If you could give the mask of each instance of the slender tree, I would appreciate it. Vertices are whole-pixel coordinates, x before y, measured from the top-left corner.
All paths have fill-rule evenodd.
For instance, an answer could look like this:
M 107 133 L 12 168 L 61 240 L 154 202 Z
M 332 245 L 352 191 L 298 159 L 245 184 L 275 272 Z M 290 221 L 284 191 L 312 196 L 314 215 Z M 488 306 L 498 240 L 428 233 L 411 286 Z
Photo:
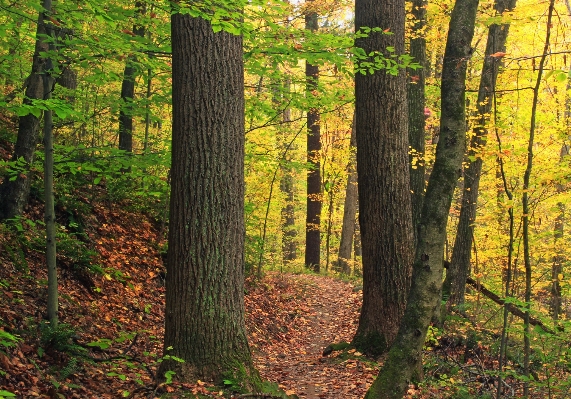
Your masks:
M 307 176 L 307 200 L 306 233 L 305 263 L 306 267 L 318 272 L 320 271 L 320 244 L 321 236 L 320 232 L 322 201 L 321 170 L 320 154 L 321 150 L 320 123 L 320 114 L 318 108 L 313 107 L 307 110 L 307 126 L 308 130 L 307 143 L 307 160 L 310 167 Z M 306 67 L 305 72 L 307 84 L 307 95 L 312 97 L 317 90 L 319 74 L 319 66 L 306 62 Z M 312 0 L 309 0 L 305 18 L 306 30 L 317 31 L 318 27 L 318 17 L 317 13 L 313 8 Z
M 349 275 L 351 271 L 350 264 L 352 248 L 356 225 L 355 220 L 357 211 L 358 197 L 356 159 L 356 136 L 355 117 L 353 119 L 350 142 L 350 158 L 347 166 L 348 172 L 347 183 L 344 204 L 344 210 L 341 235 L 338 257 L 338 267 L 341 272 Z
M 285 202 L 281 210 L 282 246 L 282 256 L 284 265 L 296 259 L 297 246 L 296 241 L 294 194 L 294 180 L 293 171 L 290 164 L 291 160 L 289 153 L 289 144 L 284 136 L 282 142 L 282 147 L 285 152 L 284 162 L 281 167 L 282 175 L 280 181 L 280 189 L 285 197 Z M 282 132 L 287 131 L 287 127 L 291 120 L 291 109 L 288 105 L 283 111 L 282 118 L 284 125 Z M 288 77 L 283 85 L 286 92 L 290 90 L 290 81 Z
M 486 127 L 492 107 L 497 78 L 501 62 L 500 55 L 506 51 L 506 42 L 509 30 L 509 24 L 492 24 L 489 28 L 485 53 L 485 57 L 479 86 L 476 115 L 477 123 L 474 129 L 468 152 L 468 161 L 463 171 L 464 181 L 460 214 L 451 260 L 447 275 L 445 291 L 449 293 L 448 306 L 464 304 L 466 281 L 469 274 L 473 235 L 479 189 L 479 185 L 483 162 L 479 154 L 485 145 L 488 131 Z M 500 16 L 505 12 L 514 8 L 517 0 L 496 0 L 494 7 L 497 15 Z
M 134 55 L 129 55 L 127 58 L 122 82 L 119 121 L 119 149 L 132 152 L 133 148 L 133 140 L 132 136 L 133 130 L 133 110 L 134 112 L 133 102 L 135 94 L 135 81 L 139 71 L 137 64 L 137 57 Z M 136 23 L 133 27 L 133 34 L 141 38 L 145 36 L 145 28 L 140 24 Z M 145 3 L 137 1 L 135 5 L 136 15 L 143 15 L 145 12 Z
M 371 74 L 357 73 L 355 80 L 358 188 L 359 198 L 359 215 L 363 264 L 363 304 L 356 333 L 353 342 L 361 351 L 373 355 L 378 355 L 386 351 L 394 340 L 405 308 L 413 256 L 413 244 L 409 174 L 407 123 L 406 78 L 404 71 L 394 75 L 381 70 Z M 405 0 L 390 2 L 371 0 L 356 0 L 355 28 L 376 28 L 393 33 L 389 35 L 373 30 L 368 36 L 356 40 L 355 46 L 363 49 L 366 54 L 382 54 L 388 57 L 387 47 L 392 47 L 398 55 L 404 52 Z
M 40 117 L 30 113 L 19 117 L 17 140 L 11 160 L 23 163 L 24 171 L 19 173 L 13 181 L 5 177 L 0 187 L 0 220 L 11 219 L 21 215 L 28 201 L 31 179 L 29 175 L 30 167 L 35 158 L 35 152 L 39 138 L 40 122 Z M 45 97 L 43 76 L 48 58 L 49 40 L 47 34 L 47 18 L 46 13 L 51 10 L 51 1 L 44 0 L 38 19 L 35 48 L 32 63 L 32 71 L 25 83 L 25 96 L 22 104 L 29 106 L 33 105 L 34 100 L 41 100 Z
M 224 377 L 244 382 L 247 388 L 255 390 L 259 377 L 253 366 L 247 339 L 244 318 L 244 241 L 245 235 L 244 214 L 244 85 L 242 37 L 225 32 L 214 33 L 211 25 L 207 20 L 176 12 L 172 14 L 173 120 L 170 217 L 168 249 L 164 353 L 184 359 L 184 363 L 169 361 L 161 363 L 161 376 L 168 370 L 175 370 L 177 378 L 183 381 L 194 381 L 198 378 L 221 382 Z
M 546 34 L 543 51 L 539 64 L 537 77 L 533 91 L 533 95 L 527 153 L 527 163 L 523 178 L 522 197 L 522 231 L 525 273 L 525 307 L 524 330 L 524 374 L 527 378 L 524 384 L 523 397 L 528 399 L 529 395 L 530 364 L 531 358 L 531 338 L 530 321 L 531 301 L 532 279 L 532 271 L 530 249 L 529 218 L 531 210 L 529 204 L 529 194 L 531 174 L 533 166 L 533 154 L 535 135 L 537 108 L 539 97 L 539 92 L 542 81 L 544 68 L 549 53 L 553 14 L 555 0 L 550 0 L 549 5 L 546 23 Z
M 44 187 L 45 207 L 46 239 L 46 261 L 48 281 L 47 310 L 48 319 L 52 328 L 57 327 L 58 321 L 58 280 L 56 264 L 56 223 L 54 201 L 53 172 L 54 168 L 53 125 L 52 111 L 49 109 L 43 112 L 44 158 Z M 53 63 L 52 59 L 47 57 L 44 66 L 44 72 L 42 77 L 43 85 L 44 99 L 49 101 L 55 82 L 53 75 Z M 52 24 L 46 22 L 45 27 L 46 34 L 53 39 L 55 36 L 52 28 Z M 51 10 L 52 6 L 52 0 L 43 0 L 43 6 L 45 10 Z M 56 47 L 54 43 L 49 43 L 48 48 L 53 51 Z
M 478 0 L 457 0 L 452 12 L 445 51 L 441 91 L 441 124 L 440 138 L 437 146 L 435 163 L 428 184 L 423 206 L 411 286 L 406 308 L 398 334 L 378 377 L 370 388 L 365 398 L 401 399 L 407 390 L 409 382 L 419 377 L 418 372 L 422 363 L 422 350 L 435 305 L 440 299 L 443 265 L 443 250 L 446 238 L 446 229 L 451 202 L 463 160 L 466 128 L 465 113 L 465 83 L 467 64 L 472 53 L 471 44 L 474 32 Z
M 410 54 L 421 67 L 415 70 L 408 71 L 411 77 L 407 86 L 408 118 L 408 132 L 410 148 L 410 185 L 412 205 L 412 213 L 413 231 L 416 243 L 425 187 L 425 168 L 424 164 L 425 142 L 425 102 L 426 58 L 426 42 L 424 29 L 426 24 L 426 0 L 412 0 L 412 14 L 414 18 L 414 23 L 410 40 Z

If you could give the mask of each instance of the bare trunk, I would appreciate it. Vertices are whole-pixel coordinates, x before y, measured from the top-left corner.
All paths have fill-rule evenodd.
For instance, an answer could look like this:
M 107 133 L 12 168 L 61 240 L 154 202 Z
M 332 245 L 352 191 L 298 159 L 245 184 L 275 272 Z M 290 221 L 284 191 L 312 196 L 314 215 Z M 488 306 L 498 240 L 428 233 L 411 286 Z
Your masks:
M 524 374 L 527 378 L 524 384 L 524 399 L 529 397 L 530 360 L 531 352 L 530 321 L 532 278 L 532 273 L 530 249 L 529 234 L 529 216 L 530 212 L 529 203 L 529 193 L 530 181 L 533 164 L 533 152 L 536 122 L 536 114 L 540 88 L 545 62 L 549 51 L 551 30 L 552 26 L 552 18 L 554 10 L 554 0 L 550 0 L 546 27 L 546 35 L 543 52 L 539 65 L 536 83 L 534 88 L 528 144 L 527 155 L 527 165 L 524 174 L 522 191 L 523 225 L 522 231 L 524 251 L 525 279 L 525 306 L 526 312 L 524 322 Z
M 311 167 L 307 174 L 307 201 L 306 234 L 305 266 L 319 274 L 320 268 L 320 229 L 322 202 L 320 154 L 321 150 L 320 127 L 320 114 L 318 108 L 310 108 L 307 112 L 307 126 L 308 130 L 307 143 L 307 159 L 308 163 Z M 306 62 L 307 97 L 313 96 L 318 87 L 319 67 Z M 306 29 L 313 31 L 318 30 L 318 22 L 317 13 L 310 9 L 305 17 Z
M 410 275 L 413 257 L 413 243 L 407 131 L 406 73 L 400 70 L 397 76 L 379 70 L 372 74 L 357 73 L 355 78 L 357 155 L 359 206 L 359 212 L 363 257 L 363 303 L 358 326 L 353 342 L 362 352 L 376 356 L 386 351 L 395 339 L 404 310 L 410 282 Z M 357 30 L 363 27 L 387 29 L 394 33 L 390 35 L 372 31 L 367 38 L 356 39 L 356 45 L 364 50 L 365 54 L 378 53 L 391 57 L 384 49 L 393 47 L 396 54 L 404 53 L 405 2 L 400 0 L 393 2 L 381 2 L 374 0 L 357 0 L 355 22 Z
M 347 167 L 348 171 L 348 175 L 347 182 L 344 205 L 344 210 L 341 235 L 338 257 L 338 267 L 341 272 L 348 275 L 351 273 L 351 269 L 350 264 L 352 248 L 356 225 L 355 220 L 357 211 L 358 193 L 357 181 L 356 160 L 356 128 L 355 117 L 353 119 L 350 142 L 350 159 Z
M 47 310 L 48 319 L 52 328 L 57 327 L 58 321 L 58 280 L 56 262 L 56 222 L 54 204 L 53 172 L 54 166 L 53 129 L 52 110 L 47 110 L 43 112 L 44 122 L 43 132 L 44 136 L 44 152 L 45 156 L 44 165 L 44 185 L 45 207 L 46 239 L 46 261 L 48 281 Z M 53 61 L 47 58 L 44 66 L 43 83 L 44 99 L 50 99 L 52 90 L 54 85 L 54 79 L 52 75 L 53 69 Z M 52 0 L 44 0 L 43 4 L 44 10 L 51 10 L 52 4 Z M 53 32 L 50 26 L 46 26 L 46 35 L 54 37 Z M 48 48 L 53 51 L 56 47 L 51 43 Z
M 137 64 L 137 60 L 136 56 L 130 55 L 127 59 L 126 66 L 125 66 L 121 92 L 121 103 L 119 119 L 119 149 L 129 152 L 133 152 L 133 119 L 135 88 L 135 81 L 139 71 Z M 144 37 L 145 33 L 145 28 L 136 24 L 133 28 L 133 33 L 140 37 Z M 145 5 L 140 2 L 136 2 L 136 13 L 142 15 L 145 13 Z
M 164 353 L 184 359 L 185 363 L 166 361 L 161 364 L 160 377 L 168 370 L 175 370 L 177 379 L 187 382 L 206 379 L 221 383 L 224 378 L 244 382 L 244 390 L 259 390 L 259 377 L 253 366 L 247 339 L 244 318 L 244 131 L 244 82 L 242 37 L 225 32 L 214 33 L 208 21 L 185 14 L 174 13 L 172 17 L 173 77 L 173 142 L 168 260 L 167 267 Z
M 296 259 L 297 246 L 296 239 L 295 221 L 294 184 L 293 171 L 290 165 L 291 157 L 285 152 L 283 163 L 281 167 L 282 173 L 280 184 L 280 188 L 285 197 L 285 203 L 281 210 L 282 242 L 282 253 L 283 263 L 286 264 Z M 284 123 L 284 131 L 287 131 L 288 124 L 291 122 L 291 110 L 288 106 L 283 112 L 282 119 Z M 284 137 L 282 146 L 284 150 L 288 150 L 288 144 Z M 287 78 L 284 88 L 289 92 L 290 86 L 290 82 Z
M 19 173 L 13 181 L 6 176 L 0 186 L 0 220 L 6 220 L 21 216 L 28 201 L 31 179 L 29 172 L 31 165 L 35 158 L 35 151 L 39 139 L 40 117 L 29 114 L 19 117 L 18 132 L 17 140 L 11 160 L 15 161 L 22 160 L 24 171 Z M 27 80 L 24 101 L 24 105 L 32 105 L 34 100 L 43 99 L 45 95 L 43 77 L 47 59 L 42 57 L 48 50 L 48 46 L 45 10 L 38 17 L 35 49 L 32 64 L 32 72 Z M 51 9 L 51 3 L 46 0 L 44 4 L 49 4 Z
M 426 55 L 426 40 L 424 36 L 424 28 L 426 24 L 426 0 L 413 0 L 412 5 L 412 13 L 415 21 L 410 42 L 410 54 L 422 67 L 415 70 L 408 70 L 411 77 L 407 85 L 408 117 L 408 131 L 410 150 L 410 185 L 412 205 L 412 220 L 414 237 L 416 245 L 424 195 L 425 185 L 425 165 L 424 161 L 425 151 L 425 101 Z

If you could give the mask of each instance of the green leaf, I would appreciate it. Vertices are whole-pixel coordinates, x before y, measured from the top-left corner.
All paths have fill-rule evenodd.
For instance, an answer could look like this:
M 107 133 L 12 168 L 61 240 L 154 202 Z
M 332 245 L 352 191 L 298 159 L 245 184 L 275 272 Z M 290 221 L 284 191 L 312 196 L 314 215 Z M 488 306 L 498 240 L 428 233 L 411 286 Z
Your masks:
M 16 395 L 8 391 L 4 390 L 0 390 L 0 398 L 15 397 L 16 397 Z
M 112 341 L 109 339 L 101 339 L 101 340 L 93 342 L 87 344 L 87 346 L 96 347 L 98 347 L 103 350 L 109 348 L 111 345 Z

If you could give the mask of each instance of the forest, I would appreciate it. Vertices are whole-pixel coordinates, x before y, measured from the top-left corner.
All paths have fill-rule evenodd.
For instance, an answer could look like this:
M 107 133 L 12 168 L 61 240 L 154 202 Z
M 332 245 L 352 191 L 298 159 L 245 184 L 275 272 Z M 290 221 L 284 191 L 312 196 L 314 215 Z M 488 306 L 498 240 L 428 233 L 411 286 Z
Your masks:
M 571 187 L 571 38 L 570 0 L 354 0 L 214 0 L 0 1 L 0 398 L 233 398 L 286 399 L 571 398 L 571 290 L 567 201 Z

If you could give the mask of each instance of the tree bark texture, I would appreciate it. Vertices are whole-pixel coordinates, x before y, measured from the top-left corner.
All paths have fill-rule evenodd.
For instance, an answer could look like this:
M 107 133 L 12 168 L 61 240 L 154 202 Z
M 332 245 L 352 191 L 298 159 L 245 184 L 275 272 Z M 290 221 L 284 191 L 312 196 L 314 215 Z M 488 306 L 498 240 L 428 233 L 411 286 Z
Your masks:
M 166 308 L 164 353 L 182 358 L 186 363 L 163 362 L 160 371 L 175 370 L 177 379 L 190 382 L 198 378 L 220 382 L 225 377 L 253 384 L 259 378 L 253 367 L 244 323 L 244 240 L 245 236 L 244 215 L 244 85 L 242 38 L 225 32 L 214 33 L 208 21 L 188 15 L 174 14 L 172 18 L 173 77 L 173 129 L 169 242 L 166 284 Z
M 410 193 L 407 124 L 406 73 L 400 70 L 396 77 L 381 70 L 365 75 L 358 73 L 355 79 L 357 156 L 360 231 L 361 235 L 363 266 L 363 302 L 358 329 L 352 341 L 362 352 L 376 356 L 386 351 L 394 340 L 404 311 L 409 286 L 413 254 L 413 242 Z M 356 46 L 363 48 L 366 54 L 377 51 L 388 57 L 384 50 L 389 46 L 394 47 L 396 54 L 404 54 L 405 1 L 388 2 L 371 0 L 356 0 L 356 29 L 363 27 L 378 27 L 382 30 L 389 30 L 394 34 L 388 35 L 373 31 L 368 37 L 356 40 Z
M 133 152 L 133 119 L 135 88 L 135 81 L 139 71 L 137 64 L 137 57 L 131 54 L 127 59 L 122 83 L 121 94 L 119 122 L 119 149 L 129 152 Z M 145 27 L 135 24 L 133 28 L 133 33 L 140 37 L 144 37 L 145 33 Z M 141 15 L 145 14 L 145 5 L 140 2 L 135 2 L 136 14 Z
M 477 201 L 479 190 L 479 184 L 482 168 L 482 159 L 479 155 L 486 143 L 487 129 L 486 127 L 492 107 L 495 88 L 501 62 L 501 58 L 492 55 L 506 50 L 506 42 L 509 30 L 509 24 L 492 24 L 489 28 L 484 61 L 479 87 L 476 114 L 478 118 L 477 125 L 474 129 L 468 152 L 469 159 L 464 169 L 464 182 L 460 214 L 450 265 L 448 270 L 450 286 L 445 288 L 450 294 L 448 301 L 448 306 L 464 304 L 465 296 L 466 280 L 470 272 L 470 263 L 473 238 L 474 225 L 476 217 Z M 496 0 L 495 7 L 497 15 L 501 15 L 508 10 L 512 10 L 516 4 L 516 0 Z
M 320 230 L 322 203 L 321 178 L 321 166 L 320 162 L 321 150 L 320 125 L 320 114 L 318 108 L 310 108 L 307 112 L 307 125 L 308 129 L 307 144 L 307 160 L 310 167 L 307 176 L 307 201 L 306 234 L 305 266 L 318 273 L 320 270 Z M 306 63 L 307 96 L 313 96 L 318 86 L 319 66 Z M 318 30 L 318 20 L 316 11 L 309 10 L 305 17 L 306 29 L 313 31 Z
M 28 172 L 35 158 L 35 151 L 39 138 L 40 118 L 30 113 L 19 118 L 17 139 L 11 161 L 23 160 L 25 171 L 18 174 L 15 180 L 10 181 L 7 175 L 0 186 L 0 220 L 6 220 L 21 216 L 28 201 L 30 189 L 31 177 Z M 42 53 L 48 52 L 48 42 L 45 38 L 47 33 L 45 19 L 45 11 L 39 14 L 37 28 L 35 48 L 32 63 L 32 70 L 26 84 L 25 96 L 23 101 L 24 105 L 31 105 L 35 99 L 43 99 L 46 93 L 44 92 L 43 73 L 47 59 L 42 57 Z
M 471 46 L 474 30 L 478 0 L 457 0 L 452 12 L 443 66 L 441 93 L 441 127 L 440 138 L 437 146 L 435 163 L 429 180 L 423 207 L 411 287 L 406 308 L 398 334 L 378 377 L 368 391 L 366 398 L 401 399 L 407 390 L 409 382 L 418 377 L 417 373 L 422 363 L 422 351 L 435 303 L 439 301 L 442 282 L 443 250 L 446 238 L 446 227 L 453 194 L 461 169 L 464 152 L 466 127 L 465 114 L 465 83 L 467 63 L 472 52 Z
M 357 211 L 358 195 L 356 161 L 356 128 L 355 117 L 353 120 L 350 142 L 350 157 L 348 165 L 348 173 L 344 204 L 344 210 L 341 235 L 338 257 L 338 269 L 344 274 L 350 275 L 351 271 L 350 263 L 352 250 L 353 240 L 355 233 L 355 219 Z
M 411 78 L 407 85 L 408 117 L 408 133 L 410 149 L 410 185 L 412 205 L 412 214 L 413 232 L 416 245 L 425 187 L 425 165 L 424 161 L 425 149 L 425 94 L 426 62 L 426 40 L 424 36 L 424 28 L 426 24 L 426 0 L 412 0 L 412 13 L 415 21 L 410 42 L 410 54 L 421 67 L 415 70 L 409 70 Z

